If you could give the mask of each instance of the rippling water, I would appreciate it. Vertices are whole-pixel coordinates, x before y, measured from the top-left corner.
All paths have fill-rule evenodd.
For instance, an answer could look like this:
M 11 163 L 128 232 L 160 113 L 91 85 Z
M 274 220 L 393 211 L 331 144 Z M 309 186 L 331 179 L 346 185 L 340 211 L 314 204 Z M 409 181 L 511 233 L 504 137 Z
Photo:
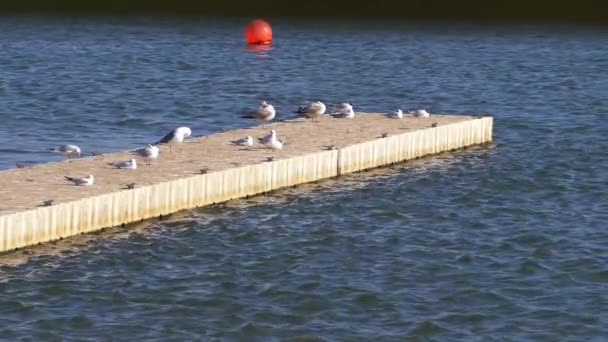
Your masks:
M 111 151 L 136 147 L 158 137 L 176 125 L 189 124 L 196 135 L 252 124 L 238 120 L 238 111 L 264 97 L 285 114 L 310 98 L 319 97 L 330 102 L 351 100 L 360 111 L 388 111 L 400 106 L 407 108 L 427 107 L 431 112 L 488 114 L 495 117 L 495 144 L 286 190 L 218 206 L 179 213 L 166 220 L 113 229 L 0 256 L 0 336 L 7 339 L 74 340 L 91 338 L 185 340 L 362 340 L 402 341 L 405 337 L 436 340 L 602 340 L 608 337 L 608 232 L 608 123 L 608 33 L 575 27 L 483 27 L 412 23 L 272 21 L 276 41 L 270 50 L 249 50 L 242 43 L 243 20 L 152 18 L 84 18 L 4 17 L 0 22 L 0 170 L 19 162 L 37 163 L 59 159 L 46 151 L 55 144 L 75 142 L 86 150 Z

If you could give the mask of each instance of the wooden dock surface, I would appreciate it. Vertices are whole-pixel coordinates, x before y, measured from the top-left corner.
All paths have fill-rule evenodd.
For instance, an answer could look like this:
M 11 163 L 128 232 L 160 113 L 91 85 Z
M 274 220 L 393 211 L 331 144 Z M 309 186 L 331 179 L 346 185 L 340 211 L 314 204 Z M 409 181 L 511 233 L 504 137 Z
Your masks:
M 433 115 L 427 118 L 405 116 L 401 119 L 393 119 L 377 113 L 358 113 L 354 119 L 341 119 L 322 117 L 318 123 L 302 119 L 222 132 L 196 138 L 196 132 L 179 147 L 170 153 L 168 147 L 161 145 L 160 156 L 149 166 L 131 151 L 120 152 L 0 171 L 0 252 L 11 249 L 145 218 L 190 207 L 226 200 L 246 194 L 253 194 L 288 185 L 334 176 L 364 168 L 380 166 L 390 159 L 394 162 L 475 144 L 492 141 L 492 118 L 460 115 Z M 191 189 L 182 204 L 179 192 L 171 195 L 171 200 L 181 202 L 166 209 L 155 208 L 162 205 L 162 199 L 153 205 L 144 193 L 134 191 L 145 187 L 154 192 L 153 186 L 202 176 L 200 169 L 208 169 L 208 175 L 241 168 L 234 182 L 243 189 L 232 189 L 228 193 L 202 199 Z M 131 192 L 132 201 L 146 201 L 147 209 L 142 211 L 141 205 L 131 205 L 128 213 L 118 215 L 116 206 L 104 207 L 99 200 L 88 210 L 73 206 L 80 201 L 110 194 Z M 293 160 L 299 156 L 298 167 L 291 164 L 283 177 L 296 178 L 277 181 L 264 178 L 263 174 L 256 176 L 264 185 L 251 187 L 255 181 L 246 179 L 248 171 L 242 168 L 265 164 L 277 164 L 271 172 L 282 172 L 280 161 Z M 257 143 L 257 138 L 266 135 L 272 129 L 276 130 L 278 136 L 284 143 L 283 150 L 271 150 Z M 84 176 L 89 174 L 95 175 L 95 184 L 91 186 L 76 186 L 65 180 L 63 176 Z M 131 159 L 137 159 L 138 169 L 114 169 L 109 163 Z M 256 140 L 253 147 L 234 146 L 230 141 L 251 135 Z M 70 203 L 71 213 L 52 213 L 51 208 Z M 379 150 L 374 145 L 366 148 L 364 143 L 383 140 L 392 141 Z M 222 174 L 223 188 L 231 187 L 230 174 Z M 97 215 L 106 215 L 104 209 L 123 218 L 102 219 Z M 416 139 L 413 153 L 401 151 L 409 146 L 406 137 L 413 146 Z M 86 227 L 80 228 L 78 220 L 87 215 Z M 53 200 L 53 206 L 43 207 L 43 201 Z M 128 183 L 135 183 L 135 190 L 125 190 Z M 362 151 L 367 148 L 372 155 L 364 158 Z M 39 227 L 44 226 L 44 234 L 34 233 Z M 427 132 L 417 137 L 406 133 Z M 201 192 L 209 190 L 209 179 Z M 62 222 L 62 216 L 69 216 L 69 222 Z M 308 155 L 318 156 L 309 160 L 305 159 Z M 311 172 L 302 168 L 315 168 Z M 267 157 L 275 157 L 270 163 Z M 302 173 L 292 177 L 292 173 Z M 403 137 L 396 140 L 390 137 Z

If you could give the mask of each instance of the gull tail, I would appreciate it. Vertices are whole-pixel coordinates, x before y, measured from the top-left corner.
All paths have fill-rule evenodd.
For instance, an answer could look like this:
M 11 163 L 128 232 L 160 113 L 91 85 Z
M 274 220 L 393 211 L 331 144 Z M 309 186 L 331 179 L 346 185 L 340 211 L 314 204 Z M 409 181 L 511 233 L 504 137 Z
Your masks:
M 151 145 L 156 145 L 160 144 L 167 143 L 172 139 L 175 137 L 176 133 L 177 132 L 173 131 L 167 134 L 162 138 L 158 141 Z
M 244 114 L 239 117 L 243 118 L 253 119 L 257 118 L 257 112 L 253 110 L 243 110 L 243 112 Z

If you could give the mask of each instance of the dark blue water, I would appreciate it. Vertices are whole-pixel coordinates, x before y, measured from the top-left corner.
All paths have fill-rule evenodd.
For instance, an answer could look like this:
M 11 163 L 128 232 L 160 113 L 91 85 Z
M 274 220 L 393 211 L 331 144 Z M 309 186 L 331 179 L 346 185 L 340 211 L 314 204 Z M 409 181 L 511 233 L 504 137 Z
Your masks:
M 0 170 L 12 167 L 17 162 L 37 163 L 59 159 L 46 150 L 57 143 L 77 143 L 85 150 L 111 151 L 137 147 L 181 124 L 190 125 L 195 136 L 252 124 L 238 120 L 240 110 L 263 98 L 275 104 L 280 115 L 315 97 L 331 102 L 350 100 L 360 112 L 425 107 L 432 112 L 494 115 L 494 145 L 435 157 L 208 208 L 178 213 L 174 217 L 20 251 L 0 257 L 0 336 L 5 339 L 62 340 L 282 340 L 401 341 L 405 339 L 486 341 L 527 340 L 605 340 L 608 335 L 608 123 L 608 32 L 579 27 L 519 26 L 462 26 L 438 23 L 272 21 L 276 41 L 270 50 L 247 50 L 241 34 L 246 20 L 154 18 L 81 18 L 3 17 L 0 23 Z

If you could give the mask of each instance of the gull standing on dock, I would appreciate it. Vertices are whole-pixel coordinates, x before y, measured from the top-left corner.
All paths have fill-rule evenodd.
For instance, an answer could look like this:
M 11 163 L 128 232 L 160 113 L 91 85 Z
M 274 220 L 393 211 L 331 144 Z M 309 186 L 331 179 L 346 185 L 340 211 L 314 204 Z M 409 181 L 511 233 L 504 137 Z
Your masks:
M 388 115 L 389 119 L 390 118 L 400 119 L 403 118 L 403 113 L 401 109 L 399 109 L 396 111 L 390 112 Z
M 326 109 L 326 105 L 322 102 L 318 100 L 317 100 L 313 102 L 304 107 L 299 107 L 296 113 L 304 116 L 313 120 L 314 121 L 318 122 L 318 117 L 324 114 L 325 114 Z
M 416 117 L 430 117 L 430 114 L 424 109 L 419 109 L 417 110 L 408 112 L 411 114 Z
M 69 159 L 75 157 L 76 157 L 80 158 L 81 154 L 81 150 L 78 146 L 71 144 L 65 144 L 67 145 L 62 145 L 57 147 L 53 149 L 51 149 L 51 153 L 52 152 L 61 154 L 65 156 Z
M 168 133 L 159 141 L 154 145 L 163 144 L 168 144 L 171 152 L 171 146 L 174 145 L 181 144 L 185 138 L 190 137 L 192 133 L 190 127 L 179 127 L 174 130 Z
M 336 118 L 346 118 L 350 119 L 354 118 L 355 114 L 352 103 L 350 102 L 344 102 L 346 103 L 342 103 L 337 106 L 337 112 L 332 113 L 331 115 Z
M 122 169 L 136 169 L 137 167 L 136 159 L 132 158 L 130 160 L 113 163 L 112 164 L 115 168 Z
M 93 185 L 94 181 L 94 176 L 92 175 L 87 175 L 89 176 L 81 177 L 72 177 L 64 176 L 67 180 L 75 184 L 75 185 L 84 186 L 88 186 Z
M 144 148 L 142 148 L 135 151 L 141 156 L 145 158 L 146 164 L 147 165 L 151 165 L 151 159 L 156 159 L 159 155 L 159 148 L 156 146 L 149 144 Z
M 276 111 L 273 105 L 270 104 L 265 101 L 261 101 L 257 109 L 253 111 L 248 112 L 247 114 L 242 116 L 242 118 L 246 118 L 255 119 L 262 122 L 268 122 L 274 119 L 276 115 Z
M 257 138 L 260 143 L 268 148 L 275 150 L 279 149 L 279 150 L 283 148 L 283 143 L 282 141 L 277 139 L 276 131 L 275 130 L 271 130 L 271 132 L 267 135 L 262 138 Z
M 240 146 L 252 146 L 254 142 L 252 137 L 250 136 L 249 136 L 236 140 L 231 141 L 232 144 Z

